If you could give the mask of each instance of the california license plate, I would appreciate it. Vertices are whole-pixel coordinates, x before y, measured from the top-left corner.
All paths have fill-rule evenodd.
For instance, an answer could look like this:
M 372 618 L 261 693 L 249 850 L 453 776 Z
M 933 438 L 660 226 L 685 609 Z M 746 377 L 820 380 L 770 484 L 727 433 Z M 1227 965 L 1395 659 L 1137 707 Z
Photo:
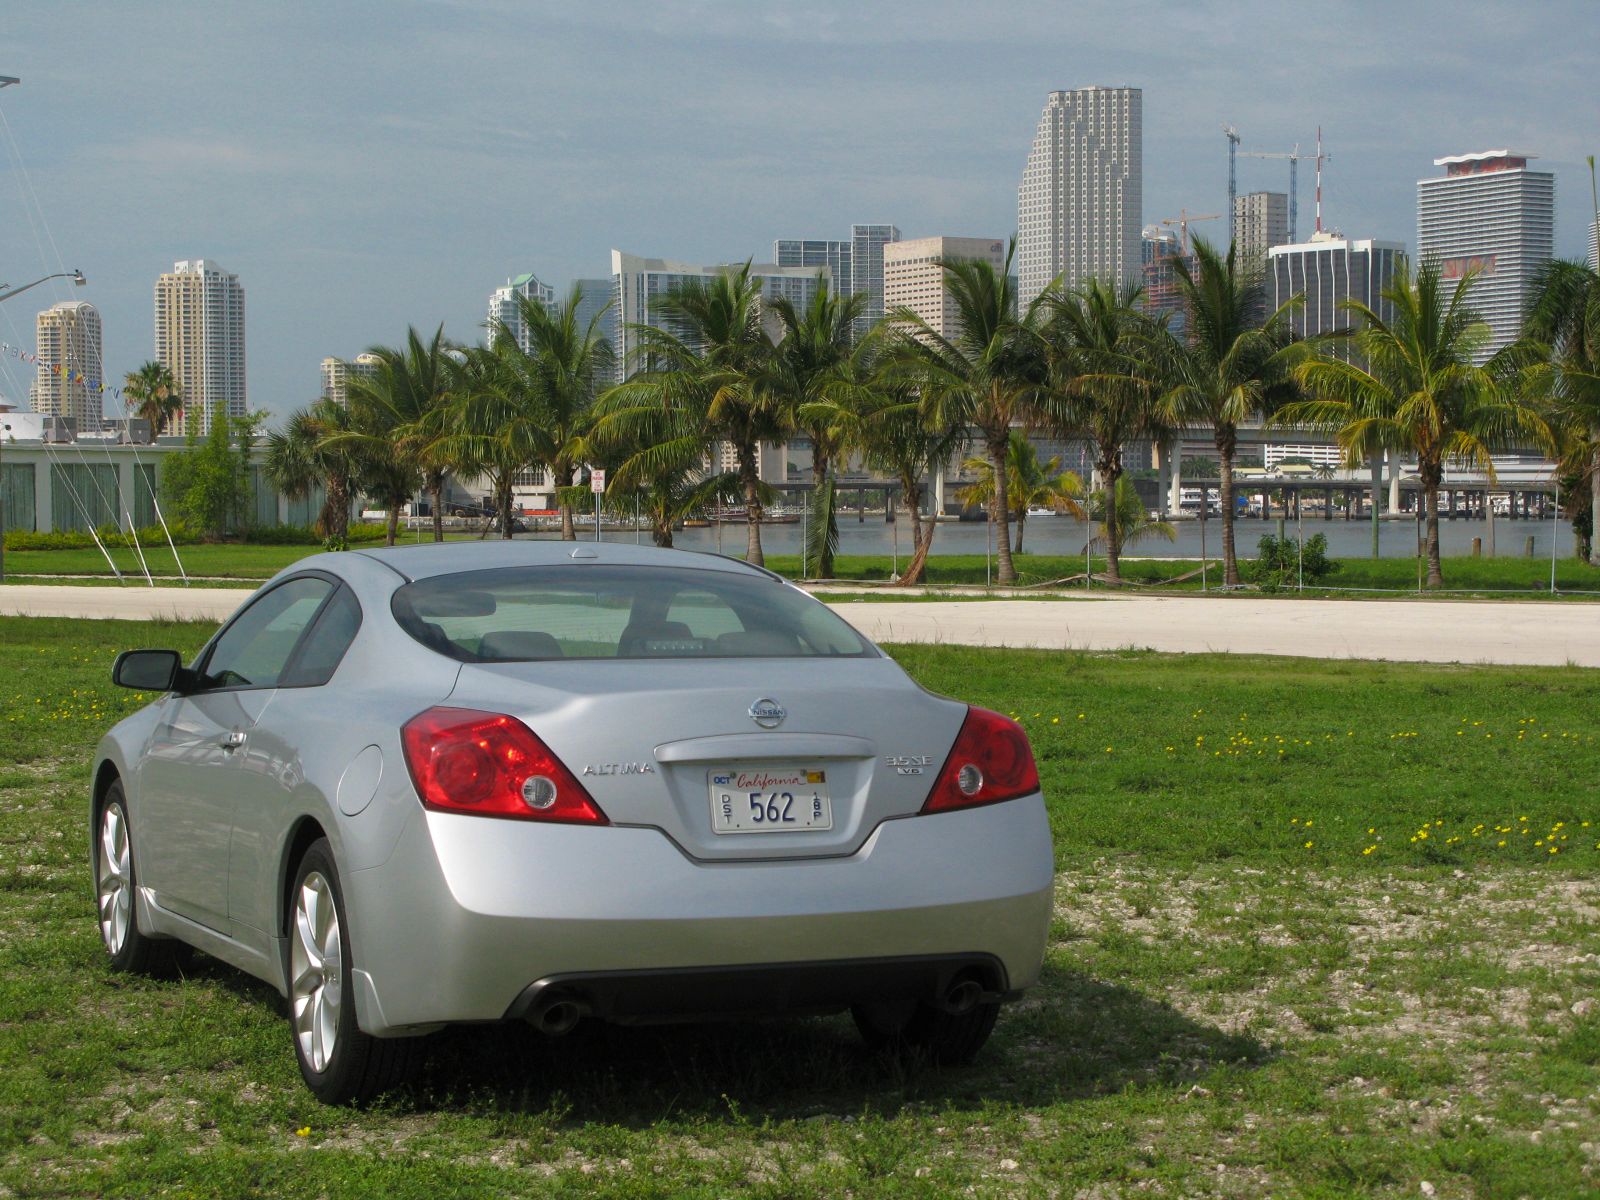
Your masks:
M 831 800 L 825 770 L 811 767 L 778 766 L 757 768 L 714 768 L 708 774 L 712 831 L 717 834 L 823 831 L 832 828 Z

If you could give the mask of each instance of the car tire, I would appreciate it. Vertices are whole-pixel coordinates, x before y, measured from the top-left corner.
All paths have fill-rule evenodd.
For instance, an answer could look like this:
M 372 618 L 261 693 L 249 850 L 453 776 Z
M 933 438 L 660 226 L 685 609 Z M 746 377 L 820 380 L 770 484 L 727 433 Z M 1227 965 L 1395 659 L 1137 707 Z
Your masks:
M 971 1063 L 989 1039 L 997 1021 L 1000 1005 L 994 1002 L 981 1002 L 964 1012 L 954 1014 L 926 1001 L 862 1004 L 852 1007 L 851 1013 L 860 1034 L 871 1049 L 925 1058 L 935 1066 L 956 1066 Z
M 177 963 L 181 943 L 151 936 L 139 928 L 137 913 L 137 881 L 127 804 L 121 780 L 111 782 L 98 808 L 93 838 L 93 873 L 97 905 L 97 921 L 111 967 L 114 971 L 158 976 L 170 974 Z
M 307 848 L 296 869 L 289 904 L 284 960 L 294 1049 L 306 1085 L 319 1100 L 330 1105 L 363 1104 L 402 1081 L 413 1066 L 416 1038 L 376 1038 L 358 1029 L 352 985 L 352 957 L 345 906 L 331 847 L 324 838 Z

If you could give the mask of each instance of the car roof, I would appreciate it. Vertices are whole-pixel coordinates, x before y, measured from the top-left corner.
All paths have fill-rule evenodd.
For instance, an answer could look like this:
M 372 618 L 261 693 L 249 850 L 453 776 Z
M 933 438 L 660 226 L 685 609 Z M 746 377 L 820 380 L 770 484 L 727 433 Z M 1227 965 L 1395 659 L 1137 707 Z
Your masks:
M 661 548 L 614 542 L 572 542 L 538 539 L 498 539 L 482 541 L 431 542 L 354 550 L 347 552 L 376 560 L 410 580 L 474 570 L 524 566 L 544 566 L 591 563 L 700 569 L 775 577 L 773 573 L 738 560 L 711 553 Z

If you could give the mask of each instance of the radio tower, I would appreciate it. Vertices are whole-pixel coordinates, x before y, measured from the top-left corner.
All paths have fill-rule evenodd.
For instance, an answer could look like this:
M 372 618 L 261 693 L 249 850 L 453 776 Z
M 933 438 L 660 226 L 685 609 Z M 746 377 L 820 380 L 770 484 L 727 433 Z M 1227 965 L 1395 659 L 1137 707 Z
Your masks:
M 1322 169 L 1324 158 L 1322 139 L 1322 132 L 1320 124 L 1317 129 L 1317 139 L 1315 159 L 1316 182 L 1315 193 L 1315 232 L 1320 234 L 1323 230 L 1321 209 L 1322 191 Z

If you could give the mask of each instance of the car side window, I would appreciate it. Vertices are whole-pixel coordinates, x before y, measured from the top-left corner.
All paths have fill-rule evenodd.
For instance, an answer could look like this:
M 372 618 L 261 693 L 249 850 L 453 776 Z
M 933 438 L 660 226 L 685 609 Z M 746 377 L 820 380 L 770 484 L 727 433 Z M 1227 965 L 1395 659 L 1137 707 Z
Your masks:
M 219 636 L 206 659 L 201 686 L 206 689 L 276 686 L 299 640 L 335 587 L 326 579 L 310 576 L 290 580 L 254 600 Z
M 348 588 L 342 586 L 324 607 L 278 682 L 283 687 L 318 686 L 328 683 L 361 626 L 362 614 L 359 605 Z

